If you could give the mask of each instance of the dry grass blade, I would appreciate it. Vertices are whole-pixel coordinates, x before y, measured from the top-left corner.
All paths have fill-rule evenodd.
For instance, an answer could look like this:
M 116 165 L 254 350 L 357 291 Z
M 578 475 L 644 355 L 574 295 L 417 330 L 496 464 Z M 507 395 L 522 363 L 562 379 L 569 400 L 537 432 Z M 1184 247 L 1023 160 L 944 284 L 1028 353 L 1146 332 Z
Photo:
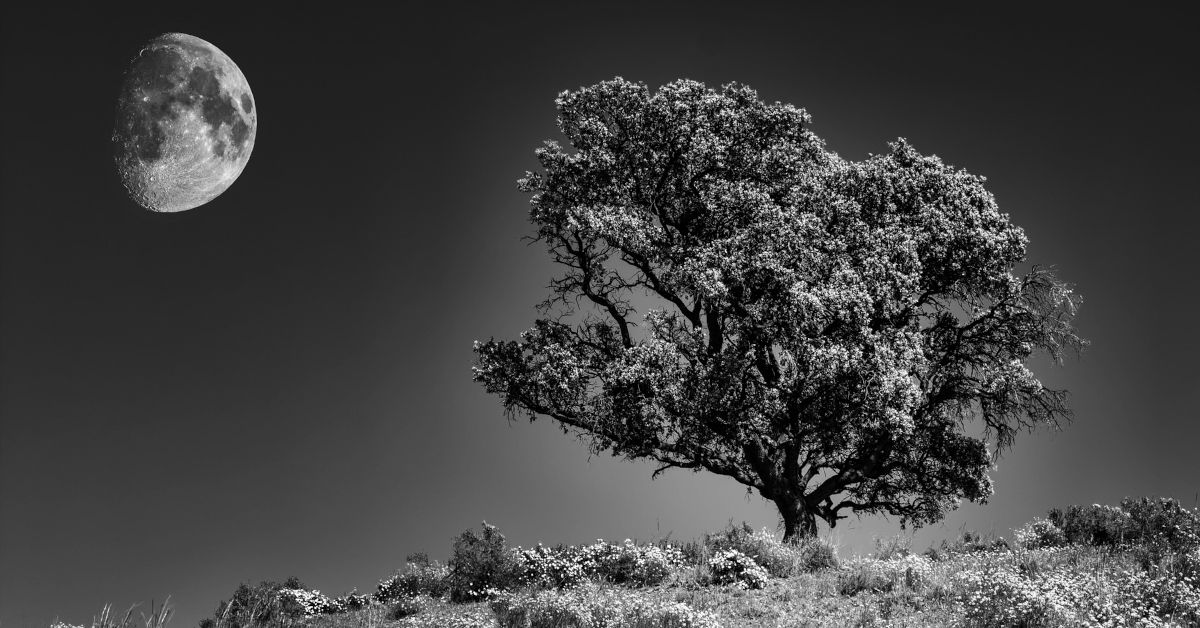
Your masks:
M 155 604 L 153 599 L 151 605 L 151 614 L 148 616 L 143 613 L 142 616 L 143 623 L 145 628 L 164 628 L 173 615 L 174 609 L 170 607 L 170 596 L 168 596 L 161 607 L 155 610 Z
M 134 604 L 129 607 L 122 618 L 118 621 L 114 620 L 111 603 L 104 606 L 98 615 L 93 617 L 92 628 L 131 628 L 132 613 L 138 605 Z

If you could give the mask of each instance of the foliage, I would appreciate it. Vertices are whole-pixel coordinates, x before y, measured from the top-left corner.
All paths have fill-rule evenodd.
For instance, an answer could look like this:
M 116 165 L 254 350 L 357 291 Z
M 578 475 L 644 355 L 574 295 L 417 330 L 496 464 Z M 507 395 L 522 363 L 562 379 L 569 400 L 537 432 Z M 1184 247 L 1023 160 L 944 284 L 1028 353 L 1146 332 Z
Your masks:
M 585 573 L 614 584 L 638 586 L 652 586 L 663 582 L 669 577 L 674 569 L 683 563 L 683 556 L 680 550 L 669 546 L 659 547 L 652 545 L 637 545 L 627 538 L 622 544 L 612 544 L 599 540 L 594 544 L 580 548 L 577 558 Z
M 1053 509 L 1048 512 L 1048 520 L 1061 529 L 1068 543 L 1113 546 L 1125 543 L 1158 546 L 1165 553 L 1183 553 L 1200 546 L 1200 512 L 1186 509 L 1174 498 L 1124 498 L 1119 507 L 1095 504 L 1088 506 L 1071 505 L 1067 510 Z
M 318 590 L 295 589 L 285 588 L 278 591 L 278 596 L 285 615 L 293 617 L 309 617 L 317 615 L 339 612 L 343 610 L 335 600 L 324 595 Z
M 87 628 L 164 628 L 174 614 L 174 609 L 170 604 L 170 595 L 161 606 L 156 607 L 152 601 L 149 615 L 140 612 L 140 622 L 133 619 L 133 612 L 139 604 L 132 604 L 123 615 L 115 615 L 111 604 L 105 604 L 97 615 L 94 615 L 90 624 Z M 49 628 L 86 628 L 81 625 L 75 625 L 55 620 Z
M 1011 549 L 1007 540 L 992 533 L 983 534 L 965 528 L 960 531 L 956 538 L 949 540 L 943 539 L 940 543 L 938 548 L 930 548 L 924 552 L 926 556 L 936 560 L 946 559 L 959 554 L 969 554 L 983 552 L 1003 551 Z
M 864 591 L 879 592 L 891 592 L 903 587 L 913 591 L 921 591 L 930 580 L 933 564 L 931 560 L 923 556 L 907 554 L 893 554 L 887 559 L 859 559 L 847 561 L 840 567 L 837 576 L 837 590 L 840 595 L 856 595 Z
M 1090 506 L 1071 505 L 1065 512 L 1059 509 L 1051 509 L 1048 513 L 1048 520 L 1063 531 L 1066 541 L 1073 544 L 1106 545 L 1116 545 L 1123 542 L 1125 533 L 1131 529 L 1129 514 L 1120 508 L 1106 505 L 1095 504 Z
M 514 557 L 506 548 L 504 536 L 493 526 L 483 522 L 481 536 L 468 528 L 454 542 L 449 567 L 449 588 L 451 600 L 455 602 L 469 602 L 484 599 L 489 589 L 505 590 L 517 586 L 521 573 Z
M 787 552 L 803 549 L 779 542 L 768 532 L 735 525 L 684 546 L 692 559 L 704 558 L 694 569 L 681 569 L 685 551 L 666 543 L 639 545 L 632 542 L 507 549 L 498 533 L 471 534 L 479 545 L 499 546 L 521 568 L 524 579 L 484 589 L 488 602 L 454 603 L 427 594 L 403 595 L 385 604 L 378 597 L 351 593 L 333 598 L 305 588 L 298 580 L 241 587 L 223 607 L 236 622 L 269 607 L 271 619 L 254 621 L 255 628 L 473 628 L 484 625 L 629 628 L 699 626 L 730 628 L 809 628 L 818 626 L 1095 628 L 1200 626 L 1200 546 L 1194 534 L 1197 513 L 1166 499 L 1126 499 L 1117 509 L 1099 507 L 1065 509 L 1060 517 L 1073 517 L 1076 532 L 1104 529 L 1107 536 L 1087 531 L 1087 543 L 1060 542 L 1054 523 L 1042 518 L 1019 527 L 1015 543 L 963 530 L 957 539 L 942 544 L 936 559 L 911 553 L 905 535 L 879 541 L 873 556 L 844 558 L 837 565 L 815 570 L 794 569 L 789 577 L 774 577 L 743 547 L 784 563 Z M 87 625 L 78 626 L 58 621 L 51 628 L 164 628 L 170 614 L 166 605 L 134 621 L 135 605 L 121 616 L 109 605 Z M 425 556 L 409 556 L 408 574 L 440 566 Z M 654 572 L 645 565 L 670 565 L 671 576 L 662 580 L 631 575 Z M 571 585 L 559 585 L 551 574 L 584 574 Z M 218 628 L 217 620 L 209 618 L 201 626 Z M 437 581 L 417 577 L 406 582 Z M 1115 543 L 1094 540 L 1124 538 Z M 722 583 L 736 586 L 695 586 Z
M 265 625 L 288 618 L 302 616 L 305 608 L 294 604 L 279 594 L 285 590 L 305 590 L 306 588 L 298 578 L 292 577 L 281 583 L 272 581 L 263 581 L 254 586 L 244 583 L 240 584 L 229 600 L 220 602 L 213 618 L 214 628 L 249 628 L 256 625 Z
M 1062 545 L 1067 542 L 1067 537 L 1059 527 L 1049 520 L 1038 518 L 1014 530 L 1014 538 L 1017 546 L 1027 549 L 1035 549 L 1047 547 L 1054 547 Z
M 735 549 L 717 551 L 709 560 L 708 565 L 713 584 L 735 584 L 740 587 L 748 589 L 761 589 L 766 585 L 771 575 L 766 570 L 751 558 Z
M 875 537 L 874 542 L 875 548 L 874 557 L 879 560 L 887 561 L 896 558 L 902 558 L 911 554 L 911 537 L 901 535 L 897 535 L 886 538 Z
M 424 595 L 439 598 L 449 592 L 450 571 L 448 566 L 443 565 L 437 561 L 430 561 L 425 554 L 415 554 L 407 557 L 406 572 L 398 572 L 378 583 L 374 598 L 381 602 L 386 603 L 405 597 Z
M 331 600 L 317 590 L 295 589 L 285 588 L 278 591 L 278 599 L 284 615 L 292 617 L 304 617 L 313 616 L 330 612 L 331 608 Z
M 605 628 L 718 628 L 718 624 L 711 614 L 697 611 L 682 603 L 659 600 L 651 597 L 628 593 L 624 590 L 599 587 L 593 584 L 575 589 L 562 591 L 545 591 L 529 594 L 503 593 L 490 603 L 502 628 L 556 628 L 569 626 Z
M 1080 546 L 1069 548 L 1058 547 L 1040 550 L 1039 569 L 1021 568 L 1030 562 L 1031 555 L 1025 551 L 995 553 L 981 564 L 959 572 L 955 577 L 961 607 L 968 626 L 1092 626 L 1105 628 L 1123 626 L 1191 626 L 1200 622 L 1200 581 L 1152 569 L 1145 571 L 1113 570 L 1089 571 L 1066 567 L 1055 560 L 1056 556 L 1077 552 Z
M 515 554 L 521 573 L 521 582 L 527 586 L 539 589 L 556 589 L 571 588 L 581 584 L 588 575 L 578 557 L 578 552 L 573 548 L 560 547 L 552 549 L 539 544 L 531 549 L 516 548 Z
M 1183 553 L 1200 546 L 1200 511 L 1186 509 L 1177 500 L 1170 498 L 1151 498 L 1143 497 L 1138 499 L 1126 498 L 1121 501 L 1121 509 L 1129 514 L 1129 528 L 1126 532 L 1126 540 L 1145 543 L 1164 544 L 1169 552 Z
M 836 550 L 827 542 L 814 538 L 798 543 L 783 543 L 767 530 L 754 531 L 749 525 L 744 523 L 739 526 L 730 524 L 724 531 L 706 536 L 705 543 L 712 551 L 737 550 L 752 559 L 774 577 L 785 578 L 804 572 L 810 572 L 837 566 Z
M 1039 350 L 1056 360 L 1083 344 L 1070 324 L 1079 298 L 1044 267 L 1016 273 L 1026 258 L 1026 236 L 997 207 L 982 178 L 951 167 L 900 139 L 887 152 L 857 163 L 840 158 L 809 130 L 809 114 L 791 105 L 764 103 L 751 88 L 733 83 L 715 91 L 693 81 L 677 80 L 652 93 L 645 85 L 617 79 L 558 95 L 558 124 L 574 152 L 550 141 L 536 152 L 542 171 L 526 173 L 519 187 L 529 194 L 536 235 L 560 269 L 538 321 L 516 341 L 477 341 L 474 377 L 513 414 L 550 417 L 587 440 L 595 450 L 656 462 L 660 468 L 702 469 L 734 478 L 775 503 L 783 519 L 786 540 L 815 535 L 817 516 L 833 526 L 850 513 L 890 513 L 915 526 L 938 520 L 963 498 L 980 501 L 991 495 L 991 460 L 1023 430 L 1058 424 L 1068 416 L 1065 392 L 1045 387 L 1024 364 Z
M 415 615 L 421 612 L 423 608 L 419 600 L 412 597 L 401 597 L 393 602 L 389 608 L 386 617 L 391 620 L 396 620 Z
M 621 544 L 607 543 L 601 539 L 589 546 L 548 548 L 540 545 L 530 549 L 517 548 L 515 555 L 521 571 L 521 583 L 536 588 L 572 588 L 591 578 L 614 584 L 633 586 L 650 586 L 662 583 L 669 578 L 674 570 L 683 564 L 683 553 L 672 546 L 638 545 L 627 539 Z

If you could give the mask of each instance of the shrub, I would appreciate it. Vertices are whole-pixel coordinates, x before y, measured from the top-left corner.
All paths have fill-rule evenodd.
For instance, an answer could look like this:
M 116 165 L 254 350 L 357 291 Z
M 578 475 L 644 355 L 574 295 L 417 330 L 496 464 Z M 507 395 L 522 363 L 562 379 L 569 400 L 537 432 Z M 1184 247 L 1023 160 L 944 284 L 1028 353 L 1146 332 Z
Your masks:
M 771 575 L 752 559 L 734 548 L 717 552 L 711 557 L 708 564 L 713 584 L 735 584 L 744 589 L 761 589 L 766 585 Z
M 1044 579 L 1023 577 L 1016 569 L 1009 566 L 976 570 L 967 570 L 958 574 L 957 580 L 962 593 L 960 599 L 964 622 L 967 626 L 992 627 L 1034 627 L 1068 625 L 1074 617 L 1073 609 L 1056 595 L 1054 589 L 1055 582 Z
M 522 584 L 536 588 L 571 588 L 582 582 L 588 575 L 581 563 L 578 549 L 562 547 L 551 549 L 539 544 L 535 547 L 527 550 L 518 548 L 515 554 L 520 569 Z
M 806 541 L 801 544 L 803 558 L 799 565 L 803 572 L 814 572 L 822 570 L 836 568 L 839 563 L 834 545 L 824 540 L 814 538 Z
M 345 613 L 364 609 L 370 606 L 372 602 L 372 597 L 365 595 L 361 595 L 354 591 L 335 598 L 330 598 L 317 590 L 283 588 L 277 593 L 283 616 L 291 618 L 310 618 L 319 615 Z
M 707 538 L 702 538 L 704 539 L 687 541 L 680 546 L 681 555 L 685 564 L 693 566 L 700 566 L 706 564 L 711 553 L 707 542 Z
M 612 544 L 599 540 L 594 544 L 579 549 L 576 558 L 586 575 L 599 578 L 611 583 L 638 586 L 650 586 L 662 583 L 669 578 L 675 569 L 683 564 L 683 555 L 681 551 L 670 546 L 663 548 L 651 545 L 639 546 L 627 538 L 621 545 Z
M 418 553 L 407 557 L 406 571 L 397 573 L 380 581 L 374 594 L 374 599 L 385 603 L 405 597 L 424 595 L 440 599 L 449 590 L 450 568 L 436 561 L 430 561 L 424 553 Z
M 786 578 L 800 573 L 811 572 L 837 566 L 836 551 L 828 542 L 818 539 L 807 539 L 795 544 L 785 544 L 769 531 L 765 529 L 756 532 L 743 522 L 740 526 L 729 525 L 726 530 L 705 537 L 705 545 L 713 552 L 735 550 L 751 558 L 775 577 Z
M 577 627 L 633 628 L 720 628 L 715 617 L 709 613 L 697 611 L 684 603 L 653 599 L 625 591 L 615 591 L 599 587 L 594 584 L 586 584 L 576 589 L 559 591 L 545 591 L 529 594 L 503 593 L 490 603 L 501 628 L 554 628 Z
M 1048 520 L 1061 530 L 1067 542 L 1073 544 L 1100 545 L 1115 546 L 1133 538 L 1125 539 L 1131 530 L 1131 520 L 1129 514 L 1120 508 L 1106 505 L 1094 504 L 1090 506 L 1071 505 L 1065 512 L 1056 508 L 1048 511 Z
M 1146 543 L 1163 543 L 1171 553 L 1185 553 L 1200 546 L 1200 513 L 1185 508 L 1172 498 L 1142 498 L 1138 499 L 1124 498 L 1121 503 L 1121 509 L 1129 515 L 1128 526 L 1126 535 L 1128 540 Z
M 298 578 L 292 577 L 281 583 L 270 581 L 263 581 L 254 587 L 244 583 L 239 585 L 229 600 L 220 602 L 214 616 L 214 625 L 218 628 L 247 628 L 253 625 L 262 625 L 286 618 L 299 616 L 303 611 L 302 607 L 291 605 L 283 601 L 279 594 L 284 589 L 306 589 Z
M 1179 577 L 1156 568 L 1144 572 L 1128 574 L 1119 582 L 1119 592 L 1122 605 L 1128 609 L 1125 614 L 1156 615 L 1162 618 L 1171 618 L 1175 625 L 1188 626 L 1200 626 L 1200 583 L 1185 576 Z
M 514 556 L 506 549 L 504 536 L 498 532 L 497 528 L 484 522 L 482 535 L 477 535 L 473 530 L 467 529 L 454 542 L 449 567 L 449 585 L 451 601 L 458 603 L 477 601 L 486 598 L 488 589 L 507 590 L 519 584 L 520 572 Z
M 285 588 L 278 591 L 278 596 L 286 617 L 310 617 L 322 614 L 337 612 L 339 610 L 332 600 L 317 590 L 313 590 Z
M 370 606 L 373 601 L 371 596 L 359 594 L 355 591 L 351 592 L 333 599 L 333 605 L 337 608 L 337 612 L 350 612 L 364 609 Z
M 1053 509 L 1048 512 L 1048 519 L 1060 528 L 1069 543 L 1103 546 L 1115 546 L 1123 544 L 1141 545 L 1145 565 L 1154 564 L 1171 554 L 1183 554 L 1200 545 L 1200 513 L 1184 508 L 1176 500 L 1169 498 L 1144 498 L 1124 498 L 1119 507 L 1095 504 L 1088 506 L 1072 505 L 1067 510 Z
M 947 557 L 957 554 L 972 554 L 986 552 L 1004 551 L 1011 548 L 1006 540 L 991 533 L 985 534 L 978 533 L 971 530 L 963 529 L 957 538 L 952 541 L 943 540 L 940 544 L 940 549 L 932 552 L 942 558 L 943 553 Z
M 1035 549 L 1060 546 L 1066 543 L 1066 537 L 1062 530 L 1050 520 L 1038 518 L 1033 521 L 1025 524 L 1014 531 L 1014 538 L 1017 545 L 1022 548 L 1029 549 Z
M 1190 578 L 1192 583 L 1200 589 L 1200 546 L 1191 551 L 1181 556 L 1177 568 L 1181 577 Z
M 1122 572 L 1109 578 L 1096 579 L 1095 574 L 1068 569 L 1045 570 L 1028 566 L 1040 560 L 1031 553 L 1019 557 L 1015 564 L 995 563 L 976 569 L 967 569 L 955 574 L 960 609 L 966 626 L 974 627 L 1023 626 L 1095 626 L 1105 628 L 1132 626 L 1160 627 L 1200 625 L 1200 590 L 1186 580 L 1156 569 L 1145 572 Z M 1047 558 L 1050 552 L 1043 552 L 1041 558 Z
M 561 546 L 551 549 L 540 544 L 530 549 L 516 548 L 513 554 L 519 570 L 521 583 L 536 588 L 572 588 L 590 577 L 614 584 L 636 586 L 651 586 L 665 582 L 684 561 L 683 551 L 670 545 L 638 545 L 627 539 L 621 544 L 612 544 L 599 540 L 591 545 L 580 547 Z
M 929 585 L 933 569 L 933 562 L 929 557 L 911 554 L 900 556 L 893 553 L 888 560 L 870 559 L 858 559 L 850 561 L 843 565 L 836 582 L 836 589 L 839 595 L 852 596 L 862 592 L 887 593 L 901 589 L 902 586 L 912 591 L 920 592 Z
M 399 620 L 414 615 L 418 614 L 424 609 L 418 598 L 410 597 L 401 597 L 389 606 L 386 618 L 390 620 Z
M 903 535 L 898 535 L 884 539 L 877 537 L 874 540 L 875 549 L 874 558 L 881 561 L 885 561 L 910 555 L 911 538 Z
M 884 572 L 876 568 L 868 561 L 845 564 L 844 569 L 838 573 L 836 584 L 836 590 L 839 595 L 846 596 L 853 596 L 863 592 L 888 592 L 895 589 L 896 581 L 892 574 Z

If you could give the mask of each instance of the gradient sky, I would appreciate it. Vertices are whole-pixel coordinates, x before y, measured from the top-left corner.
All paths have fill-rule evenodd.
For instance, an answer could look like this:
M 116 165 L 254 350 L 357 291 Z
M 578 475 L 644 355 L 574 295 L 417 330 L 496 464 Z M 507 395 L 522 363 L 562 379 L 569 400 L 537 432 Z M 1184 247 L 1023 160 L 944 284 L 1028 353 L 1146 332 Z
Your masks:
M 793 3 L 769 6 L 552 3 L 488 9 L 440 1 L 383 14 L 366 9 L 270 12 L 166 2 L 149 9 L 3 13 L 0 190 L 0 627 L 45 627 L 55 617 L 82 624 L 107 601 L 118 607 L 173 595 L 176 628 L 192 628 L 240 583 L 295 576 L 327 593 L 369 591 L 415 550 L 446 559 L 453 535 L 486 519 L 516 544 L 695 536 L 733 520 L 774 527 L 773 507 L 729 479 L 677 471 L 650 482 L 651 465 L 594 456 L 547 421 L 507 424 L 499 402 L 471 381 L 472 340 L 515 336 L 531 324 L 553 269 L 542 248 L 526 246 L 527 198 L 514 188 L 543 139 L 556 137 L 554 95 L 619 75 L 655 87 L 676 78 L 749 83 L 766 99 L 804 106 L 830 149 L 854 160 L 882 151 L 897 136 L 987 179 L 1002 208 L 1031 237 L 1030 261 L 1054 266 L 1086 299 L 1076 323 L 1093 344 L 1080 359 L 1038 372 L 1048 384 L 1070 388 L 1077 420 L 1063 431 L 1024 437 L 993 473 L 997 493 L 987 506 L 966 505 L 912 542 L 919 549 L 966 528 L 1003 533 L 1057 505 L 1118 502 L 1124 496 L 1165 495 L 1192 505 L 1200 488 L 1197 246 L 1197 53 L 1191 19 L 1143 4 L 1120 13 L 1034 9 L 834 9 Z M 126 199 L 113 166 L 109 140 L 121 73 L 146 40 L 168 30 L 190 33 L 216 44 L 236 61 L 253 87 L 260 123 L 254 154 L 241 178 L 213 203 L 179 215 L 152 215 Z M 872 537 L 898 533 L 896 520 L 845 520 L 833 533 L 845 554 L 870 549 Z

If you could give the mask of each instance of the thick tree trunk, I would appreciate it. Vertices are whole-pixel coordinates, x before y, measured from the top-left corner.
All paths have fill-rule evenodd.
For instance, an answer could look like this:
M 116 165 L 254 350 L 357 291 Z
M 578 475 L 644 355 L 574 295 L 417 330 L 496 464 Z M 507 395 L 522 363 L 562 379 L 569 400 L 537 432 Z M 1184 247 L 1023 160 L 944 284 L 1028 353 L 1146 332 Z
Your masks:
M 801 499 L 795 498 L 781 497 L 774 500 L 783 520 L 784 526 L 784 533 L 783 542 L 788 543 L 797 543 L 803 540 L 816 537 L 817 533 L 816 514 L 809 510 Z

